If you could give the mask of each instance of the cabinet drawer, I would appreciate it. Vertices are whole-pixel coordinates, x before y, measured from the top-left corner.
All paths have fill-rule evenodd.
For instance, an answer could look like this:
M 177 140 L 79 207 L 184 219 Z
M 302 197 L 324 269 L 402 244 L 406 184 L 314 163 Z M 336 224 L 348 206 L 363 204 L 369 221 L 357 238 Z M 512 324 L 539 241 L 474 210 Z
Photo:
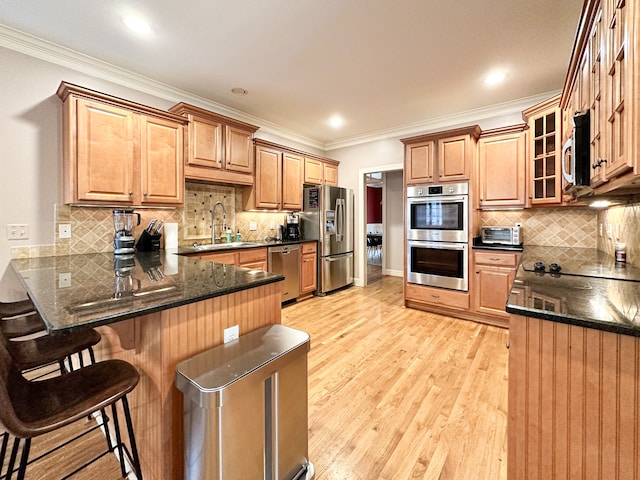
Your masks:
M 315 254 L 317 250 L 316 249 L 316 243 L 314 242 L 309 242 L 307 243 L 302 243 L 301 246 L 301 252 L 303 255 L 306 254 Z
M 267 248 L 251 248 L 249 249 L 242 249 L 237 251 L 238 257 L 238 264 L 242 264 L 260 262 L 267 262 Z
M 516 267 L 518 263 L 519 255 L 518 253 L 502 253 L 504 252 L 497 253 L 484 251 L 486 252 L 474 252 L 475 263 L 477 264 L 498 266 L 505 267 Z
M 468 310 L 470 305 L 469 294 L 465 292 L 428 287 L 411 284 L 405 284 L 405 297 L 409 300 L 428 303 L 444 307 L 452 307 L 454 308 Z
M 235 265 L 236 261 L 236 256 L 234 252 L 226 252 L 222 253 L 209 253 L 203 254 L 198 257 L 200 260 L 204 260 L 212 262 L 231 265 Z

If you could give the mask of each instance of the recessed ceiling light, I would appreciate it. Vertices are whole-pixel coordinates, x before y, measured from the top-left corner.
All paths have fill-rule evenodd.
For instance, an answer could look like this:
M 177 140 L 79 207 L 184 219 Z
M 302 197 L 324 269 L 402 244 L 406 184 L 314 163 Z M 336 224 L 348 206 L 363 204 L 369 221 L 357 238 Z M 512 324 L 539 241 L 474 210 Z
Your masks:
M 506 78 L 506 74 L 503 72 L 495 72 L 488 74 L 485 78 L 485 84 L 490 85 L 496 85 L 502 82 Z
M 329 121 L 330 125 L 334 128 L 339 128 L 344 125 L 344 121 L 342 117 L 338 115 L 333 115 L 330 119 Z
M 133 31 L 143 34 L 147 34 L 151 33 L 151 28 L 149 24 L 144 20 L 139 17 L 133 16 L 128 16 L 123 19 L 123 21 L 127 26 L 129 28 Z
M 247 95 L 248 93 L 249 92 L 245 89 L 240 87 L 235 87 L 231 89 L 231 92 L 236 95 L 243 96 Z

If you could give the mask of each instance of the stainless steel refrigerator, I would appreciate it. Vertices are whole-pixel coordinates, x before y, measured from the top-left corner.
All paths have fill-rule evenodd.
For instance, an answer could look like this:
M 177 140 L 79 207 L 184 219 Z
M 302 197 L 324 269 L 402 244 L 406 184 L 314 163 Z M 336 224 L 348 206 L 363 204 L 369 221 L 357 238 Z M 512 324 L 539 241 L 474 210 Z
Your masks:
M 353 190 L 344 188 L 331 186 L 304 187 L 303 210 L 300 215 L 300 223 L 302 238 L 306 240 L 318 240 L 318 272 L 317 293 L 321 295 L 353 283 L 353 215 Z

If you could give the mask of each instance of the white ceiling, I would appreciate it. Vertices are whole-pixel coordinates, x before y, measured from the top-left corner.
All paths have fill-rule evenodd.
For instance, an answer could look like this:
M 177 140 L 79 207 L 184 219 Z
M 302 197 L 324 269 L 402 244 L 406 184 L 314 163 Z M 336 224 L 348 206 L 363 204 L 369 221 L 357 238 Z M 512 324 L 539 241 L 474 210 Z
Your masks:
M 398 130 L 435 119 L 561 90 L 584 0 L 185 0 L 1 0 L 0 11 L 1 24 L 240 111 L 294 133 L 328 149 L 348 139 Z M 129 13 L 147 18 L 154 31 L 145 38 L 127 30 L 120 20 Z M 506 82 L 490 89 L 483 84 L 484 75 L 496 67 L 507 72 Z M 327 121 L 332 114 L 340 114 L 346 122 L 341 129 L 333 129 Z M 246 88 L 249 95 L 237 97 L 229 91 L 234 87 Z

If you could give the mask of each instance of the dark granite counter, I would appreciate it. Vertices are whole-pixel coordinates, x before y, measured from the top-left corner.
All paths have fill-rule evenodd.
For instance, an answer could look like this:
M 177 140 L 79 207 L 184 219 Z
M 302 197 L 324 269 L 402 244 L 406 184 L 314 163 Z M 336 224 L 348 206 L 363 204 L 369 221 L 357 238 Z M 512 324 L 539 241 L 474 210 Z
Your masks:
M 596 249 L 549 247 L 525 247 L 522 259 L 505 309 L 513 314 L 565 323 L 627 335 L 640 336 L 640 277 L 638 268 L 629 265 L 623 266 L 617 265 L 613 259 Z M 547 265 L 556 262 L 561 266 L 561 274 L 533 271 L 533 263 L 541 261 Z
M 169 252 L 160 251 L 144 253 L 139 252 L 127 259 L 117 257 L 110 253 L 47 257 L 13 260 L 11 264 L 45 322 L 50 332 L 63 331 L 81 327 L 93 327 L 127 319 L 283 280 L 283 276 L 260 271 L 203 261 Z
M 308 242 L 315 242 L 318 240 L 312 239 L 302 239 L 298 240 L 266 241 L 255 241 L 232 242 L 228 244 L 221 243 L 214 246 L 208 245 L 204 245 L 200 247 L 186 246 L 180 247 L 175 251 L 180 255 L 194 255 L 207 253 L 222 252 L 232 250 L 255 248 L 261 248 L 286 245 L 293 245 Z

